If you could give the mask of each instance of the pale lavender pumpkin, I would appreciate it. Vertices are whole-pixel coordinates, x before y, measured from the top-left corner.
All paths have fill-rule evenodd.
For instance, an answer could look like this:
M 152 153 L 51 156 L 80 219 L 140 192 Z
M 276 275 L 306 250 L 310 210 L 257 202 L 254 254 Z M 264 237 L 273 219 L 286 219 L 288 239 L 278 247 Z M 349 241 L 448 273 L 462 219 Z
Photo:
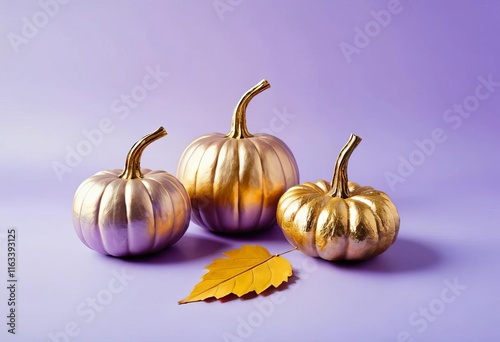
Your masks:
M 81 241 L 90 248 L 100 253 L 119 257 L 154 253 L 162 250 L 178 241 L 185 233 L 189 225 L 191 210 L 189 197 L 183 185 L 172 175 L 164 171 L 154 171 L 140 168 L 140 158 L 145 147 L 155 140 L 167 134 L 162 127 L 155 132 L 146 136 L 135 144 L 129 152 L 124 170 L 112 170 L 99 172 L 82 183 L 76 191 L 73 204 L 73 223 L 77 234 Z

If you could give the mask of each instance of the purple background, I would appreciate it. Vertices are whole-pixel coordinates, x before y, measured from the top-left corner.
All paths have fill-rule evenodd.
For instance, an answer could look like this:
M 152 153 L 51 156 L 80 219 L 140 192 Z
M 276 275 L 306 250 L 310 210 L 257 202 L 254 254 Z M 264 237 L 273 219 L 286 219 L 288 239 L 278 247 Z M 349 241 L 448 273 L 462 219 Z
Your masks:
M 384 27 L 374 23 L 373 11 L 387 10 L 394 1 L 219 1 L 228 4 L 224 13 L 218 13 L 212 1 L 74 1 L 46 8 L 53 16 L 40 14 L 45 1 L 1 1 L 0 6 L 0 144 L 1 148 L 0 257 L 0 318 L 7 315 L 6 235 L 8 227 L 18 228 L 18 325 L 16 338 L 7 333 L 6 318 L 0 319 L 0 340 L 47 341 L 73 323 L 77 335 L 58 341 L 141 341 L 241 340 L 245 341 L 312 340 L 396 341 L 406 333 L 415 341 L 490 341 L 499 340 L 499 249 L 497 176 L 500 171 L 498 144 L 500 92 L 498 85 L 480 94 L 489 98 L 477 101 L 475 91 L 481 77 L 500 81 L 500 52 L 498 46 L 500 4 L 493 1 L 446 1 L 402 0 Z M 352 132 L 364 138 L 349 163 L 350 179 L 386 191 L 398 207 L 402 222 L 398 241 L 383 255 L 366 263 L 351 265 L 330 264 L 295 252 L 286 256 L 297 272 L 290 285 L 262 296 L 177 306 L 204 273 L 203 268 L 224 251 L 257 242 L 276 254 L 290 248 L 278 228 L 247 239 L 215 236 L 192 224 L 183 239 L 169 250 L 150 259 L 131 262 L 99 255 L 80 243 L 71 224 L 71 201 L 78 184 L 99 170 L 122 167 L 127 150 L 139 138 L 163 125 L 170 135 L 147 148 L 141 165 L 175 173 L 180 154 L 190 141 L 207 132 L 228 132 L 232 111 L 240 95 L 264 77 L 273 87 L 254 99 L 247 112 L 250 132 L 272 131 L 294 150 L 303 181 L 330 179 L 336 155 Z M 85 131 L 96 130 L 103 119 L 111 123 L 114 131 L 103 134 L 92 150 L 58 179 L 53 163 L 64 164 L 68 151 L 86 143 Z M 114 270 L 135 277 L 110 298 L 105 295 Z M 139 92 L 148 67 L 168 73 L 151 91 Z M 373 37 L 347 59 L 340 46 L 354 45 L 356 33 L 367 28 Z M 113 108 L 122 96 L 133 93 L 144 98 L 131 106 L 127 117 Z M 429 139 L 437 128 L 446 138 L 425 155 L 414 142 Z M 397 174 L 402 158 L 418 164 L 400 176 L 403 181 L 391 186 L 386 179 L 388 171 Z M 78 313 L 88 298 L 98 296 L 106 302 L 95 315 Z M 18 46 L 10 42 L 27 25 L 25 20 L 43 25 Z M 455 120 L 454 105 L 465 103 L 472 109 L 460 124 L 446 121 L 444 116 Z M 460 283 L 452 300 L 445 281 Z M 291 117 L 279 122 L 284 113 Z

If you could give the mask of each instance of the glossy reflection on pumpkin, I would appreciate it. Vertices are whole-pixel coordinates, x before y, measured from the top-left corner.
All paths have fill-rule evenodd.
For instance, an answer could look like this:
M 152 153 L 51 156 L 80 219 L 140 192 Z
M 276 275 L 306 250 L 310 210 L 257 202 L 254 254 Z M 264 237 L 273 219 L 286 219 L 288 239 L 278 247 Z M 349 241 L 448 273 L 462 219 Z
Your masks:
M 320 257 L 326 260 L 355 260 L 366 259 L 381 254 L 393 244 L 397 237 L 400 224 L 400 218 L 396 208 L 388 196 L 384 193 L 367 186 L 362 187 L 355 183 L 347 181 L 347 161 L 353 150 L 361 140 L 359 137 L 352 135 L 350 140 L 344 148 L 338 158 L 333 181 L 329 183 L 322 180 L 312 183 L 308 182 L 291 188 L 282 197 L 278 205 L 277 216 L 278 223 L 282 229 L 287 240 L 303 252 L 311 256 Z
M 246 127 L 246 107 L 253 96 L 268 88 L 269 84 L 264 80 L 243 96 L 235 110 L 231 132 L 226 135 L 218 133 L 202 136 L 191 143 L 184 152 L 179 164 L 177 175 L 184 185 L 190 196 L 193 210 L 192 218 L 195 223 L 212 231 L 230 233 L 240 233 L 262 230 L 274 224 L 277 204 L 282 194 L 290 187 L 297 184 L 299 179 L 298 168 L 293 154 L 283 141 L 274 136 L 266 134 L 250 134 Z
M 128 156 L 125 170 L 112 170 L 99 172 L 82 183 L 76 191 L 73 203 L 73 222 L 77 235 L 86 246 L 100 253 L 119 257 L 155 253 L 177 242 L 184 234 L 189 224 L 191 210 L 188 194 L 180 182 L 172 175 L 164 171 L 153 171 L 140 167 L 140 157 L 144 148 L 153 141 L 167 134 L 163 128 L 145 137 L 135 144 Z

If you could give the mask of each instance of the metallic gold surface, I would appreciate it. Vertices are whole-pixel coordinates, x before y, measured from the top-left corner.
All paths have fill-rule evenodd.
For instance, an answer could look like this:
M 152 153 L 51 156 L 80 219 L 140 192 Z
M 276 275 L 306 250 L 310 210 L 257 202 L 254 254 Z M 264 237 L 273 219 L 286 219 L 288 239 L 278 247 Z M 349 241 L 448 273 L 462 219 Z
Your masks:
M 156 131 L 152 133 L 147 135 L 133 145 L 128 154 L 126 159 L 125 166 L 123 172 L 119 176 L 119 178 L 126 179 L 132 179 L 143 178 L 143 174 L 141 173 L 140 162 L 143 152 L 148 145 L 162 137 L 167 135 L 166 131 L 163 127 L 159 127 Z
M 282 194 L 290 187 L 298 184 L 299 178 L 298 168 L 293 154 L 283 141 L 274 136 L 266 134 L 252 134 L 248 131 L 246 123 L 246 108 L 251 99 L 257 94 L 270 87 L 268 81 L 264 80 L 244 94 L 234 111 L 230 133 L 226 135 L 218 133 L 202 136 L 191 143 L 184 152 L 179 163 L 177 174 L 190 196 L 192 207 L 192 219 L 195 223 L 212 231 L 228 233 L 241 233 L 262 230 L 274 224 L 277 204 Z
M 331 183 L 321 180 L 314 183 L 307 182 L 291 188 L 280 199 L 277 211 L 277 221 L 289 242 L 303 252 L 311 256 L 320 257 L 326 260 L 353 260 L 366 259 L 382 253 L 392 245 L 397 237 L 400 224 L 400 218 L 396 208 L 388 196 L 384 193 L 367 186 L 362 187 L 355 183 L 348 182 L 347 171 L 348 160 L 352 152 L 362 139 L 352 134 L 349 140 L 340 153 L 335 166 L 334 176 Z
M 166 135 L 166 131 L 161 127 L 156 131 L 144 137 L 135 144 L 128 154 L 124 170 L 117 170 L 102 171 L 87 179 L 80 185 L 75 194 L 73 204 L 73 222 L 77 235 L 84 244 L 100 253 L 112 255 L 118 257 L 153 253 L 161 250 L 175 243 L 183 236 L 189 225 L 191 210 L 188 194 L 180 182 L 172 175 L 164 171 L 152 171 L 148 169 L 140 169 L 140 159 L 143 151 L 150 143 Z

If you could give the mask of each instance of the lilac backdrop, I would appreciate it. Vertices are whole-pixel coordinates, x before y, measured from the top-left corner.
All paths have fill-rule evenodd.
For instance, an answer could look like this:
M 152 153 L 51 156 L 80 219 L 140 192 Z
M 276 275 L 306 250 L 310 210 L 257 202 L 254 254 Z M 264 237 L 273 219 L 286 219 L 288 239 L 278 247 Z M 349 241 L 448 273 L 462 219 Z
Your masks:
M 0 257 L 0 316 L 7 322 L 6 230 L 16 226 L 18 234 L 17 336 L 1 323 L 0 340 L 39 341 L 196 341 L 349 340 L 358 341 L 494 341 L 499 339 L 499 250 L 497 177 L 499 168 L 500 52 L 498 46 L 500 4 L 493 1 L 267 1 L 220 0 L 216 1 L 16 1 L 0 0 L 0 142 L 1 150 Z M 203 133 L 228 131 L 233 108 L 242 93 L 265 77 L 273 87 L 254 99 L 247 112 L 251 132 L 271 132 L 284 140 L 294 152 L 304 181 L 330 178 L 335 157 L 351 132 L 364 138 L 349 163 L 350 179 L 386 191 L 399 208 L 402 221 L 399 241 L 380 257 L 366 263 L 351 265 L 325 263 L 296 252 L 287 256 L 297 273 L 289 285 L 263 296 L 178 306 L 177 301 L 185 297 L 203 273 L 203 267 L 223 252 L 246 243 L 259 243 L 276 254 L 290 248 L 277 227 L 266 233 L 244 239 L 215 236 L 192 224 L 184 238 L 168 251 L 147 260 L 127 261 L 101 256 L 81 245 L 71 225 L 71 203 L 75 189 L 83 180 L 99 170 L 122 167 L 127 150 L 139 138 L 163 124 L 170 135 L 149 147 L 141 165 L 175 173 L 179 156 L 190 141 Z

